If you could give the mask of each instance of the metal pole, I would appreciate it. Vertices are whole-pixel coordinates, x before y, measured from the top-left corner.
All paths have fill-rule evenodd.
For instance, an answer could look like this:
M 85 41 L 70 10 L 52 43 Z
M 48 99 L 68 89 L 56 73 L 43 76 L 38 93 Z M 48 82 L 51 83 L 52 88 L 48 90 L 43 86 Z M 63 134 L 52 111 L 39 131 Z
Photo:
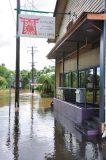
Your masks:
M 62 83 L 63 91 L 63 101 L 65 96 L 64 93 L 64 82 L 65 84 L 64 80 L 65 81 L 64 68 L 64 62 L 65 60 L 64 56 L 64 52 L 63 55 L 63 85 Z
M 105 57 L 104 53 L 105 55 L 104 50 L 104 32 L 103 34 L 104 30 L 104 28 L 101 34 L 100 41 L 100 113 L 99 111 L 100 120 L 103 124 L 104 120 L 104 109 L 105 103 L 104 96 L 105 82 L 105 73 L 104 75 L 105 71 L 104 69 L 105 67 Z
M 32 48 L 32 84 L 34 82 L 33 77 L 33 61 L 34 57 L 33 50 L 33 46 Z
M 17 10 L 18 8 L 17 13 L 17 18 L 16 31 L 16 75 L 15 79 L 16 79 L 15 94 L 15 108 L 19 108 L 19 86 L 20 72 L 20 38 L 18 35 L 17 37 L 18 33 L 18 25 L 19 21 L 18 23 L 18 18 L 20 11 L 20 0 L 17 0 Z
M 57 68 L 57 64 L 55 59 L 55 88 L 54 95 L 55 99 L 57 96 L 56 92 L 57 94 L 56 89 L 56 80 Z
M 9 117 L 10 117 L 11 105 L 11 86 L 12 88 L 11 84 L 11 80 L 10 79 L 9 91 Z
M 77 42 L 77 88 L 79 88 L 79 42 Z
M 100 107 L 99 116 L 101 124 L 101 133 L 103 133 L 102 138 L 106 137 L 106 129 L 105 125 L 106 121 L 106 115 L 105 108 L 106 110 L 105 101 L 105 88 L 106 90 L 105 85 L 105 69 L 106 71 L 105 66 L 105 61 L 106 47 L 105 48 L 106 42 L 106 20 L 104 20 L 103 27 L 103 29 L 101 33 L 100 42 Z M 104 0 L 104 13 L 106 13 L 106 0 Z
M 100 118 L 100 120 L 103 124 L 105 120 L 105 111 L 104 113 L 105 109 L 104 111 L 105 107 L 104 109 L 105 105 L 105 49 L 106 35 L 106 21 L 104 21 L 103 28 L 102 33 L 101 31 L 100 44 L 100 116 L 99 114 Z M 104 0 L 104 8 L 106 8 L 106 0 Z M 105 11 L 106 9 L 104 9 L 104 13 Z
M 34 93 L 34 89 L 33 85 L 34 81 L 34 75 L 33 71 L 34 61 L 34 57 L 33 46 L 32 49 L 32 93 Z
M 64 56 L 64 52 L 63 55 L 63 82 L 62 87 L 64 87 L 64 79 L 65 81 L 64 72 L 64 63 L 65 59 Z

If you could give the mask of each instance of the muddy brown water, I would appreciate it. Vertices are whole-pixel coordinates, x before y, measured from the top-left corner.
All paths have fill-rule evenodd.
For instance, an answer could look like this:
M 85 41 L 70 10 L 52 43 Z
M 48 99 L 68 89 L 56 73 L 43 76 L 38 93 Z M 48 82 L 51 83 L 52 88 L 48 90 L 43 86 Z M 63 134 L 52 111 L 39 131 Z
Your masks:
M 20 92 L 20 104 L 19 115 L 15 116 L 14 101 L 14 93 L 11 94 L 11 101 L 9 101 L 10 95 L 4 94 L 6 95 L 0 94 L 0 160 L 106 160 L 106 140 L 99 137 L 87 137 L 79 132 L 74 128 L 74 124 L 61 115 L 57 115 L 54 119 L 54 113 L 50 106 L 52 99 L 50 98 L 41 98 L 38 92 L 33 95 L 28 92 Z M 9 103 L 11 112 L 9 116 Z

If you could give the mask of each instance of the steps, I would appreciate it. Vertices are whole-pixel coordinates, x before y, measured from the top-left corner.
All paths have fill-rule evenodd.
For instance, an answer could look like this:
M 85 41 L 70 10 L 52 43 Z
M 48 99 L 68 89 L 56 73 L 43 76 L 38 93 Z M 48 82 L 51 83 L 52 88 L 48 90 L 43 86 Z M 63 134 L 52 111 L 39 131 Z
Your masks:
M 81 124 L 75 124 L 75 128 L 79 131 L 86 135 L 91 136 L 98 135 L 99 133 L 99 119 L 96 117 L 92 117 L 94 118 L 87 120 L 83 120 L 85 121 Z

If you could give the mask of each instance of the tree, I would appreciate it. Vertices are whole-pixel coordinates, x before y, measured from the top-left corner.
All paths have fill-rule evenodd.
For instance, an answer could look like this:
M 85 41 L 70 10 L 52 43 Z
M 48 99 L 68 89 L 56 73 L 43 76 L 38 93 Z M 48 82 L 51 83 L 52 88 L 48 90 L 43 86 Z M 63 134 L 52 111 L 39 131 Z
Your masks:
M 54 69 L 55 70 L 54 66 L 48 66 L 50 67 L 45 67 L 41 70 L 36 72 L 36 82 L 41 84 L 43 85 L 38 86 L 36 89 L 40 91 L 43 96 L 48 96 L 46 97 L 50 96 L 53 96 L 54 94 L 54 88 L 55 78 L 54 79 L 55 75 Z
M 7 88 L 8 84 L 5 78 L 0 76 L 0 89 L 4 89 Z
M 22 88 L 24 89 L 29 87 L 30 73 L 30 72 L 26 70 L 22 70 L 21 73 L 21 74 Z
M 14 72 L 10 70 L 8 70 L 5 66 L 5 64 L 1 64 L 0 67 L 0 76 L 4 78 L 7 83 L 7 86 L 8 88 L 11 80 L 11 75 L 15 73 Z

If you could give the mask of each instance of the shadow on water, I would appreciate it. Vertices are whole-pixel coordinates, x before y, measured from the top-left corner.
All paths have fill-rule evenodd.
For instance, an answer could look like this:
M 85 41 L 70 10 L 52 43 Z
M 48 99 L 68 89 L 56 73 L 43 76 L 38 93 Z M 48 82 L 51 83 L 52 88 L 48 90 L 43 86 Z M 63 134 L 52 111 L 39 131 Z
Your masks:
M 69 120 L 61 115 L 52 112 L 50 105 L 51 99 L 41 98 L 35 94 L 34 95 L 25 93 L 26 94 L 21 94 L 20 109 L 19 113 L 14 113 L 14 103 L 11 104 L 11 110 L 6 106 L 0 108 L 0 145 L 0 160 L 56 160 L 106 160 L 106 140 L 98 137 L 87 137 L 85 136 L 75 129 L 74 123 Z
M 33 137 L 33 128 L 34 118 L 33 114 L 34 110 L 33 112 L 34 108 L 34 96 L 32 94 L 31 100 L 31 104 L 30 109 L 31 107 L 31 118 L 30 131 L 31 131 L 30 136 L 31 140 Z
M 105 138 L 104 140 L 99 137 L 88 137 L 84 135 L 75 129 L 75 127 L 74 123 L 70 121 L 70 120 L 63 116 L 59 114 L 54 113 L 55 117 L 55 154 L 56 160 L 64 159 L 67 160 L 101 160 L 105 160 L 106 158 L 106 142 Z
M 13 156 L 13 160 L 18 160 L 19 156 L 19 150 L 18 152 L 19 148 L 19 144 L 18 144 L 20 132 L 19 125 L 19 112 L 15 113 L 14 118 L 15 119 L 12 119 L 14 122 L 14 124 L 11 124 L 11 112 L 10 111 L 8 122 L 9 122 L 8 125 L 8 134 L 6 142 L 6 146 L 7 146 L 9 150 L 12 150 Z M 14 127 L 13 128 L 13 129 L 10 128 Z
M 19 143 L 18 145 L 19 141 L 20 130 L 19 127 L 19 112 L 15 112 L 14 123 L 13 136 L 13 150 L 14 160 L 18 160 L 19 156 Z
M 8 126 L 8 134 L 6 144 L 8 147 L 9 149 L 10 147 L 11 140 L 10 135 L 11 134 L 10 129 L 11 123 L 10 118 L 11 114 L 10 109 L 10 105 L 9 108 L 9 113 Z

